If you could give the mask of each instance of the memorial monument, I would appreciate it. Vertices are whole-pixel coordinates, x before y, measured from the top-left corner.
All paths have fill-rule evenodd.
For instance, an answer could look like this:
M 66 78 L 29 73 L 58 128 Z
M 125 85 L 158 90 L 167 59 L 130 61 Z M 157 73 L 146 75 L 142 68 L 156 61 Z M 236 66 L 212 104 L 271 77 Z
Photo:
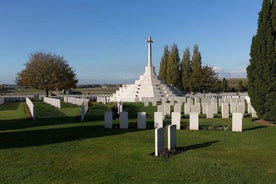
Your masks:
M 137 102 L 142 101 L 146 98 L 154 98 L 159 100 L 163 98 L 172 99 L 170 98 L 175 98 L 177 95 L 177 91 L 173 86 L 169 86 L 164 83 L 163 81 L 159 80 L 158 76 L 156 75 L 154 66 L 152 64 L 152 44 L 153 42 L 150 36 L 149 36 L 147 41 L 148 45 L 148 63 L 146 67 L 145 68 L 145 73 L 139 77 L 139 80 L 136 80 L 134 84 L 132 84 L 124 85 L 117 90 L 111 97 L 111 101 L 118 102 L 118 101 L 125 102 Z

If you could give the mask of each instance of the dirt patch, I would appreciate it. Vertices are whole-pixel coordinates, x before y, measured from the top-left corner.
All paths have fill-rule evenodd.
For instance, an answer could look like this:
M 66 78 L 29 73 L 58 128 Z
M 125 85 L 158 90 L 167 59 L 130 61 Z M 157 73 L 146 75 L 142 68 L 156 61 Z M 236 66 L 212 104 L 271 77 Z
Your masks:
M 255 122 L 259 123 L 259 124 L 271 126 L 276 126 L 276 124 L 274 124 L 270 121 L 268 121 L 261 119 L 257 119 L 259 120 L 255 120 Z

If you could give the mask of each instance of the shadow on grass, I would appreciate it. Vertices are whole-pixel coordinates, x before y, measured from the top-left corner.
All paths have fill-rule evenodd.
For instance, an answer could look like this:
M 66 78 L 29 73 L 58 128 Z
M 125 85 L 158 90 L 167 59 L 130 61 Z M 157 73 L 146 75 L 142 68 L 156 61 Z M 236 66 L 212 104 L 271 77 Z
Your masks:
M 45 118 L 41 118 L 37 120 L 27 119 L 23 118 L 25 119 L 6 120 L 0 120 L 0 131 L 13 130 L 17 130 L 27 128 L 42 126 L 53 125 L 69 124 L 76 123 L 80 123 L 80 117 L 78 116 L 74 116 L 76 117 L 63 117 Z
M 249 131 L 258 129 L 267 128 L 267 126 L 256 126 L 258 127 L 254 127 L 243 129 L 243 131 Z
M 190 150 L 199 149 L 211 146 L 211 145 L 220 141 L 216 140 L 214 141 L 213 141 L 197 144 L 192 145 L 183 147 L 177 147 L 171 150 L 166 149 L 162 152 L 161 153 L 159 156 L 159 157 L 168 158 Z M 151 153 L 150 155 L 155 156 L 155 153 Z
M 44 129 L 25 131 L 10 132 L 6 132 L 0 133 L 0 149 L 16 148 L 20 147 L 24 147 L 39 146 L 70 141 L 80 140 L 88 138 L 108 136 L 121 134 L 129 132 L 133 132 L 134 130 L 109 129 L 105 129 L 102 125 L 95 126 L 85 126 L 80 126 L 68 127 L 48 129 Z
M 0 110 L 6 111 L 13 110 L 17 110 L 19 108 L 20 102 L 11 102 L 13 103 L 9 102 L 7 102 L 5 103 L 0 106 Z

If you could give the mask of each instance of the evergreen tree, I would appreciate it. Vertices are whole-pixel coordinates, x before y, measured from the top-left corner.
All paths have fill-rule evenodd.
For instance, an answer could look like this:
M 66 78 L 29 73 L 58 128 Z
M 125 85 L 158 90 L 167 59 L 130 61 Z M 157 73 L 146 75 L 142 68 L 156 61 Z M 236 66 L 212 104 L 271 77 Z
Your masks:
M 166 81 L 166 70 L 168 61 L 169 51 L 168 47 L 166 44 L 165 46 L 162 58 L 161 59 L 159 73 L 159 78 L 162 80 Z
M 168 62 L 166 72 L 166 80 L 167 84 L 171 84 L 175 87 L 177 87 L 179 88 L 181 83 L 180 82 L 180 59 L 178 49 L 176 44 L 173 44 L 169 53 Z
M 257 113 L 259 117 L 264 119 L 269 120 L 276 122 L 276 102 L 275 98 L 276 94 L 276 49 L 275 45 L 276 41 L 275 29 L 276 25 L 275 24 L 276 10 L 275 0 L 263 0 L 262 8 L 259 14 L 257 34 L 253 37 L 251 47 L 250 55 L 251 57 L 249 66 L 247 67 L 248 87 L 248 93 L 251 99 L 251 102 Z
M 221 83 L 222 92 L 226 92 L 228 87 L 228 84 L 226 79 L 224 77 Z
M 238 83 L 238 90 L 237 88 L 238 92 L 242 92 L 244 87 L 243 86 L 243 82 L 240 80 Z
M 181 64 L 181 77 L 182 77 L 181 79 L 182 85 L 184 92 L 189 92 L 190 90 L 190 81 L 191 69 L 192 71 L 191 65 L 190 54 L 189 47 L 187 47 L 184 52 L 183 54 L 183 58 Z
M 190 81 L 191 81 L 191 89 L 193 92 L 197 92 L 202 91 L 202 68 L 201 55 L 199 51 L 198 45 L 196 43 L 194 46 L 192 60 L 191 65 L 192 69 Z
M 218 73 L 212 68 L 207 65 L 202 68 L 202 73 L 201 86 L 200 86 L 204 91 L 205 92 L 212 92 L 217 91 L 219 81 L 218 77 Z

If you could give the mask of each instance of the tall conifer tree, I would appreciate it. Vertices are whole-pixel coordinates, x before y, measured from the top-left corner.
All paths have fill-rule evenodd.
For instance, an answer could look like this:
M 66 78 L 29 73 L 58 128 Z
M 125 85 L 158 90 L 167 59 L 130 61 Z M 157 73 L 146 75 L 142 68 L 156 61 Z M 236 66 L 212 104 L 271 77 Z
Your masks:
M 163 55 L 160 62 L 159 77 L 162 80 L 166 81 L 166 71 L 168 60 L 169 53 L 169 49 L 167 45 L 165 45 Z
M 199 51 L 198 45 L 196 43 L 194 46 L 192 60 L 191 64 L 192 68 L 191 77 L 191 90 L 195 92 L 203 91 L 202 90 L 202 83 L 201 85 L 202 79 L 202 68 L 201 55 Z
M 166 80 L 167 84 L 171 84 L 175 87 L 180 87 L 180 61 L 179 52 L 176 44 L 173 44 L 171 48 L 171 50 L 169 54 L 167 67 L 166 72 Z
M 190 77 L 192 68 L 191 67 L 191 63 L 189 47 L 187 47 L 184 52 L 183 55 L 183 57 L 181 65 L 181 73 L 182 71 L 181 77 L 182 77 L 181 79 L 182 85 L 184 92 L 189 92 L 190 90 Z
M 276 102 L 275 98 L 276 94 L 276 50 L 275 44 L 276 40 L 275 29 L 275 20 L 272 18 L 276 16 L 275 9 L 275 0 L 263 0 L 262 8 L 259 14 L 257 34 L 253 37 L 251 47 L 250 55 L 251 57 L 249 66 L 247 67 L 248 85 L 248 93 L 251 99 L 251 102 L 257 113 L 260 118 L 266 119 L 271 121 L 276 122 Z

